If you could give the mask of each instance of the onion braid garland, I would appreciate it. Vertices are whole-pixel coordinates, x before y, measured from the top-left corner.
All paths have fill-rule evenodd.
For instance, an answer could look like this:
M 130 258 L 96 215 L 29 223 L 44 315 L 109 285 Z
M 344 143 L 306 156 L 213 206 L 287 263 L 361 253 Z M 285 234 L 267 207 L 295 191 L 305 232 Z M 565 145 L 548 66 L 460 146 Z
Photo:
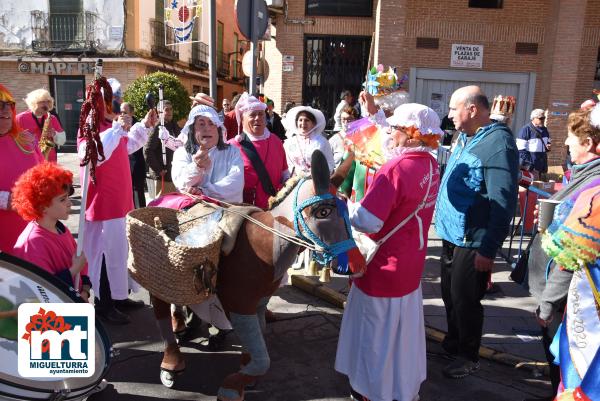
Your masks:
M 103 150 L 103 146 L 100 137 L 100 124 L 104 119 L 106 103 L 112 101 L 112 90 L 108 82 L 105 77 L 99 77 L 92 82 L 86 89 L 86 99 L 82 106 L 80 115 L 79 124 L 80 127 L 79 136 L 87 142 L 85 155 L 80 163 L 81 167 L 90 164 L 90 175 L 92 182 L 96 183 L 95 169 L 98 162 L 105 159 Z M 104 91 L 104 96 L 102 96 L 102 88 Z

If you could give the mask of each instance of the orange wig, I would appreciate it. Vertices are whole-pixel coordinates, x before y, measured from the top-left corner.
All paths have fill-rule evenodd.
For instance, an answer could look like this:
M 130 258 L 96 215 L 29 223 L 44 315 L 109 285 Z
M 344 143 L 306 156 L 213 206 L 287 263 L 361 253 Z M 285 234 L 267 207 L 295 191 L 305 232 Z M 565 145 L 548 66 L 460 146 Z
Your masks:
M 43 217 L 44 210 L 51 205 L 53 199 L 65 193 L 70 193 L 73 181 L 73 174 L 53 163 L 46 162 L 38 165 L 28 170 L 20 176 L 12 190 L 12 207 L 24 220 L 28 221 L 37 220 Z
M 16 116 L 16 112 L 15 101 L 12 95 L 8 89 L 0 83 L 0 101 L 13 103 L 11 110 L 12 128 L 8 133 L 11 137 L 15 138 L 21 130 L 17 123 Z
M 409 137 L 413 139 L 420 140 L 426 146 L 432 149 L 437 149 L 439 145 L 439 141 L 441 136 L 436 134 L 422 134 L 416 127 L 412 126 L 407 128 L 406 128 L 405 132 Z

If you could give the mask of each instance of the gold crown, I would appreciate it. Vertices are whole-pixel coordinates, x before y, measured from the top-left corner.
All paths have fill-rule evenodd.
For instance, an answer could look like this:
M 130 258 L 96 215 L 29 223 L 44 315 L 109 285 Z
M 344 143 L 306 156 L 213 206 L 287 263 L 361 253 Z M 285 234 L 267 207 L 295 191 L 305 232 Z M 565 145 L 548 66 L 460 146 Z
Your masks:
M 514 97 L 510 96 L 506 96 L 498 95 L 494 99 L 491 111 L 491 114 L 498 114 L 506 116 L 511 116 L 514 112 L 516 101 Z

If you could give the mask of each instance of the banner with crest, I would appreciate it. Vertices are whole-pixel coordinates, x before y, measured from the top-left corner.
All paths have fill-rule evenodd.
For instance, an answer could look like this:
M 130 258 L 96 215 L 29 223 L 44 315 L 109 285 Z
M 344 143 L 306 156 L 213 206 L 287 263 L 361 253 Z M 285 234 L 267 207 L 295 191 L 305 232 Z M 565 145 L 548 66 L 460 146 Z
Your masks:
M 179 44 L 199 42 L 199 34 L 197 39 L 193 40 L 193 31 L 199 27 L 201 23 L 202 11 L 202 0 L 164 0 L 165 46 L 170 46 Z

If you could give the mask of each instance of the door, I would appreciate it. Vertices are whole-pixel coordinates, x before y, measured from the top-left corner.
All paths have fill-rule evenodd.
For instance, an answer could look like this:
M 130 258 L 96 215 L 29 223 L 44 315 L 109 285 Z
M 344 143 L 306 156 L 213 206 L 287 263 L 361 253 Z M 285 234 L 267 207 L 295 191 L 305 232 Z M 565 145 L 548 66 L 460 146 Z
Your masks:
M 411 100 L 428 106 L 435 110 L 441 119 L 448 114 L 448 106 L 451 95 L 458 88 L 469 85 L 479 85 L 488 98 L 491 107 L 494 97 L 498 95 L 515 97 L 516 102 L 515 112 L 511 120 L 510 127 L 514 132 L 528 122 L 528 111 L 533 110 L 533 99 L 535 87 L 535 73 L 503 73 L 475 71 L 442 70 L 419 68 L 411 68 Z
M 333 128 L 333 115 L 337 105 L 340 101 L 340 93 L 344 90 L 350 90 L 356 99 L 362 87 L 366 73 L 371 41 L 371 37 L 349 36 L 305 36 L 305 45 L 304 73 L 303 84 L 303 104 L 311 106 L 321 110 L 328 121 L 327 128 Z
M 66 133 L 67 141 L 66 146 L 75 146 L 76 144 L 79 121 L 80 112 L 82 104 L 85 99 L 85 76 L 51 76 L 51 88 L 52 94 L 55 100 L 55 110 L 59 117 L 62 126 Z

